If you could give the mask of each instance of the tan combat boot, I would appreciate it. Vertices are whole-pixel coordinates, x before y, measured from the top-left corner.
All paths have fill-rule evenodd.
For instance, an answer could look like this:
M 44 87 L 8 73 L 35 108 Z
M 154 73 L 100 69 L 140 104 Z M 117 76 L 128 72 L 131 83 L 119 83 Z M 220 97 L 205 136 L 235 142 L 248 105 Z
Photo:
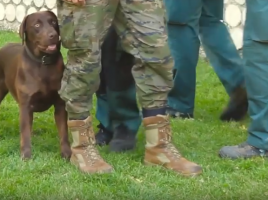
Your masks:
M 106 163 L 100 155 L 96 147 L 95 135 L 92 126 L 91 117 L 86 118 L 88 119 L 82 120 L 69 120 L 68 123 L 68 127 L 72 135 L 73 141 L 71 148 L 72 150 L 71 163 L 77 166 L 82 172 L 89 173 L 107 173 L 112 171 L 113 169 L 110 165 Z
M 181 155 L 175 146 L 171 142 L 171 129 L 169 121 L 167 116 L 159 115 L 156 116 L 144 118 L 143 122 L 145 129 L 146 138 L 146 142 L 144 164 L 149 165 L 160 165 L 166 168 L 187 176 L 192 176 L 197 175 L 202 173 L 202 168 L 196 164 L 187 160 L 183 157 Z

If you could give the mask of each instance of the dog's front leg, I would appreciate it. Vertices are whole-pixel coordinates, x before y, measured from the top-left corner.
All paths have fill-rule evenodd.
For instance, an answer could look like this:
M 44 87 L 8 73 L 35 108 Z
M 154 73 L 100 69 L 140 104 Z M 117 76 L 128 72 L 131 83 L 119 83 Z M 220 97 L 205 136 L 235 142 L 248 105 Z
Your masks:
M 67 113 L 65 109 L 65 102 L 61 99 L 60 99 L 55 103 L 54 108 L 55 108 L 54 115 L 56 125 L 58 130 L 60 141 L 61 152 L 61 156 L 66 159 L 69 160 L 71 156 L 71 152 L 70 145 L 68 137 L 67 117 Z
M 20 105 L 20 133 L 21 141 L 20 139 L 21 155 L 22 159 L 30 159 L 31 157 L 31 134 L 33 119 L 33 112 L 29 109 L 28 105 Z

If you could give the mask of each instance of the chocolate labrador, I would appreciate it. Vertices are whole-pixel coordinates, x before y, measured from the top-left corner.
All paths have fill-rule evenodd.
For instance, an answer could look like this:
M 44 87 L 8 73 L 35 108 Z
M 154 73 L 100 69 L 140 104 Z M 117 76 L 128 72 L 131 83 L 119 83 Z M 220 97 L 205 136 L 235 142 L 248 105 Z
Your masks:
M 53 105 L 55 109 L 54 116 L 60 139 L 61 155 L 65 158 L 70 159 L 71 152 L 68 138 L 67 117 L 67 113 L 65 109 L 65 103 L 59 96 L 58 91 L 61 86 L 61 81 L 64 69 L 64 64 L 60 49 L 61 44 L 60 40 L 58 23 L 56 15 L 50 11 L 44 11 L 31 14 L 25 17 L 20 27 L 19 33 L 22 40 L 22 44 L 18 43 L 10 43 L 0 49 L 0 103 L 9 92 L 17 102 L 19 107 L 20 138 L 21 155 L 23 159 L 31 158 L 31 132 L 34 112 L 42 112 L 47 110 Z

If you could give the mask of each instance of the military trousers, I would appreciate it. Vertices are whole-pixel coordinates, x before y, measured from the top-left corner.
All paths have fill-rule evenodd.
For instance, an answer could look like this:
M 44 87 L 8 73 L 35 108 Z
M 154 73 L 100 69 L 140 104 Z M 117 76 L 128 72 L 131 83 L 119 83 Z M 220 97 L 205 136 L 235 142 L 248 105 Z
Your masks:
M 112 22 L 117 33 L 120 38 L 123 50 L 136 57 L 136 61 L 132 71 L 136 85 L 137 95 L 141 106 L 145 109 L 152 109 L 166 106 L 168 93 L 173 85 L 173 79 L 172 75 L 173 61 L 167 42 L 167 36 L 164 21 L 164 13 L 163 2 L 159 0 L 146 1 L 134 0 L 86 0 L 86 6 L 78 6 L 65 1 L 58 0 L 57 5 L 62 44 L 68 51 L 68 56 L 61 87 L 59 93 L 61 97 L 66 103 L 66 109 L 70 118 L 75 119 L 85 118 L 89 113 L 92 107 L 92 96 L 97 90 L 100 84 L 101 58 L 101 46 Z

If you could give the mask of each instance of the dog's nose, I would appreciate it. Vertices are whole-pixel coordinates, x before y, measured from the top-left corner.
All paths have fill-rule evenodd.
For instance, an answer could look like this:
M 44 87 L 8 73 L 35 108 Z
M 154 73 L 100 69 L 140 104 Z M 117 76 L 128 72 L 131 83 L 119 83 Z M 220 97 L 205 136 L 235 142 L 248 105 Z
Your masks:
M 49 33 L 49 38 L 52 39 L 55 37 L 55 33 Z

